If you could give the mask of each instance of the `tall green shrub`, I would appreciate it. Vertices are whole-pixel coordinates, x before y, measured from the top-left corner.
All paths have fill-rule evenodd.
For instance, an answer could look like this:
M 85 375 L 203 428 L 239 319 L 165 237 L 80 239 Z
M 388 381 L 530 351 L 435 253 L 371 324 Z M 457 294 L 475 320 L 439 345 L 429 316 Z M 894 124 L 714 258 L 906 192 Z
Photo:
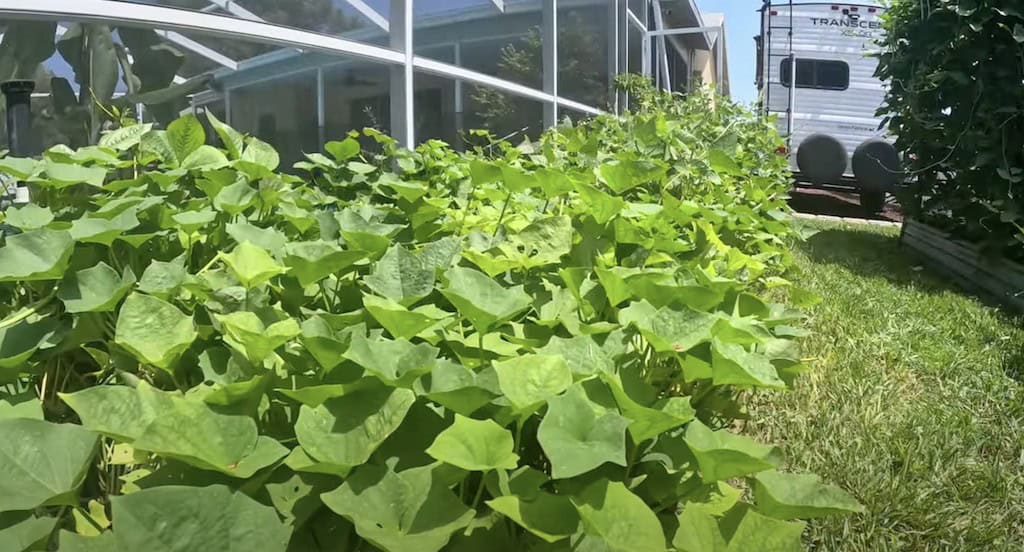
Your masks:
M 878 74 L 889 83 L 886 103 L 882 110 L 889 117 L 889 127 L 897 136 L 896 146 L 905 156 L 916 180 L 912 200 L 905 203 L 916 216 L 969 240 L 981 242 L 995 251 L 1024 259 L 1022 186 L 1024 181 L 1024 8 L 1014 0 L 932 1 L 895 0 L 884 17 L 885 35 Z
M 266 144 L 210 119 L 224 147 L 212 147 L 195 117 L 182 118 L 161 131 L 138 125 L 108 133 L 98 148 L 51 148 L 41 160 L 0 158 L 0 167 L 31 183 L 38 203 L 5 212 L 3 222 L 19 230 L 0 247 L 0 479 L 0 541 L 17 550 L 60 546 L 60 550 L 497 550 L 734 551 L 799 549 L 804 519 L 859 510 L 856 500 L 812 476 L 781 472 L 780 450 L 734 432 L 746 396 L 758 390 L 785 390 L 804 368 L 796 346 L 801 313 L 758 296 L 766 286 L 785 286 L 786 240 L 793 232 L 784 201 L 789 179 L 770 126 L 736 107 L 698 96 L 681 103 L 651 97 L 658 109 L 551 130 L 537 143 L 498 144 L 463 155 L 436 141 L 405 152 L 374 130 L 362 133 L 384 145 L 379 156 L 362 153 L 356 132 L 295 166 L 306 178 L 278 172 L 278 155 Z

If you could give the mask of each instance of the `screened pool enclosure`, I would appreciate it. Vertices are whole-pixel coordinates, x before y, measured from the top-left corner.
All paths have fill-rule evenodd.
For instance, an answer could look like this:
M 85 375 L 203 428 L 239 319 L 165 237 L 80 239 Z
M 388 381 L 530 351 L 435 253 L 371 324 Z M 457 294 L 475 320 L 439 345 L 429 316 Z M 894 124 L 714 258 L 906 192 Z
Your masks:
M 284 160 L 294 160 L 353 129 L 373 126 L 410 146 L 435 137 L 459 147 L 467 141 L 467 129 L 485 129 L 500 137 L 530 136 L 566 117 L 575 120 L 603 112 L 627 110 L 631 99 L 613 89 L 616 75 L 629 72 L 648 75 L 662 88 L 684 92 L 701 82 L 714 82 L 727 93 L 720 17 L 709 26 L 691 0 L 161 0 L 132 2 L 108 0 L 0 0 L 0 19 L 4 34 L 0 49 L 0 81 L 20 79 L 34 82 L 32 138 L 37 150 L 60 142 L 78 146 L 95 138 L 103 125 L 120 116 L 163 122 L 185 111 L 208 112 L 276 146 Z

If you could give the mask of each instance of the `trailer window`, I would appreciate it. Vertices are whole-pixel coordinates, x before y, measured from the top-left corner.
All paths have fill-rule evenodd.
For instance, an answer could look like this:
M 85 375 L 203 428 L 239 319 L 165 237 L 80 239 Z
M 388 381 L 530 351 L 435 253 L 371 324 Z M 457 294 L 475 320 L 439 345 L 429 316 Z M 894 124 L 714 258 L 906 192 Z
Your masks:
M 849 65 L 843 61 L 810 59 L 796 59 L 796 88 L 805 88 L 831 90 L 846 90 L 849 86 Z M 789 59 L 783 59 L 780 68 L 781 81 L 784 86 L 790 87 L 791 68 Z

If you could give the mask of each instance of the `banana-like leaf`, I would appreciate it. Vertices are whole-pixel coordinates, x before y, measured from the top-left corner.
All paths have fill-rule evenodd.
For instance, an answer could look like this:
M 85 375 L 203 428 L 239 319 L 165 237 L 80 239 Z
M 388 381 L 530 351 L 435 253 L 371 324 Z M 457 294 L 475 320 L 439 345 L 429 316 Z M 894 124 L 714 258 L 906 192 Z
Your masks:
M 133 56 L 132 72 L 140 81 L 139 92 L 147 92 L 166 88 L 172 84 L 175 76 L 183 64 L 185 59 L 184 54 L 164 41 L 156 32 L 150 29 L 126 28 L 117 28 L 118 35 Z
M 52 77 L 50 81 L 51 95 L 51 100 L 58 114 L 64 114 L 71 110 L 77 106 L 77 98 L 71 85 L 68 80 L 62 77 Z
M 21 21 L 14 25 L 8 25 L 0 47 L 0 82 L 12 79 L 30 79 L 34 77 L 40 64 L 53 54 L 55 48 L 53 39 L 56 26 L 55 22 Z

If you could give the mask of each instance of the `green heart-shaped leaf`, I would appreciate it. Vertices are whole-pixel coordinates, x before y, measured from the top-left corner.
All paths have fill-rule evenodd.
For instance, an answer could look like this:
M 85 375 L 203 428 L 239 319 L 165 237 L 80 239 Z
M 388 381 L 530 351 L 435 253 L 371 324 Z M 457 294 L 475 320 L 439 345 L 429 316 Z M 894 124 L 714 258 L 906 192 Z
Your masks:
M 469 471 L 486 471 L 496 469 L 512 470 L 516 468 L 519 457 L 514 451 L 513 435 L 507 430 L 491 420 L 476 420 L 456 414 L 453 424 L 438 435 L 426 452 L 433 458 Z
M 533 301 L 524 291 L 522 285 L 506 289 L 480 271 L 455 266 L 445 273 L 447 284 L 445 288 L 441 290 L 444 295 L 473 326 L 481 333 L 487 333 L 499 323 L 507 321 L 529 308 Z
M 26 363 L 35 351 L 50 339 L 58 329 L 58 321 L 52 317 L 35 323 L 23 320 L 15 324 L 0 328 L 0 377 L 0 383 L 8 383 L 14 380 L 20 372 L 29 370 Z
M 63 275 L 73 249 L 74 241 L 67 231 L 42 228 L 8 237 L 4 246 L 0 248 L 0 282 L 15 281 L 52 280 L 60 279 Z
M 155 389 L 141 381 L 135 389 L 123 386 L 100 386 L 69 394 L 61 394 L 61 398 L 78 414 L 84 427 L 132 445 L 136 449 L 183 461 L 199 468 L 216 471 L 238 478 L 247 478 L 284 457 L 289 451 L 272 439 L 258 435 L 255 421 L 249 416 L 223 413 L 201 400 Z
M 801 538 L 807 523 L 783 521 L 764 516 L 747 507 L 728 543 L 727 552 L 743 552 L 751 550 L 756 550 L 766 552 L 799 552 L 804 550 Z
M 422 394 L 441 405 L 459 414 L 468 416 L 500 394 L 494 371 L 483 371 L 479 374 L 459 364 L 442 359 L 435 366 L 429 374 L 418 380 L 416 390 L 418 394 Z
M 494 369 L 497 373 L 499 385 L 502 392 L 517 410 L 528 413 L 533 411 L 543 402 L 569 388 L 573 382 L 572 373 L 562 357 L 545 355 L 530 354 L 507 360 L 493 363 Z
M 39 206 L 33 203 L 29 203 L 20 207 L 8 208 L 5 212 L 5 216 L 4 223 L 18 228 L 24 231 L 32 230 L 44 227 L 54 220 L 54 216 L 49 208 Z
M 204 487 L 169 485 L 146 489 L 111 498 L 112 520 L 114 524 L 112 550 L 138 550 L 155 549 L 173 551 L 204 550 L 257 550 L 269 552 L 283 552 L 287 549 L 292 530 L 281 522 L 274 508 L 263 505 L 241 492 L 233 491 L 222 484 Z
M 589 486 L 578 495 L 571 497 L 572 503 L 576 508 L 583 523 L 584 532 L 600 541 L 605 550 L 617 552 L 664 552 L 666 548 L 665 537 L 658 519 L 642 499 L 631 492 L 621 483 L 602 479 Z
M 154 261 L 147 266 L 138 283 L 138 289 L 148 294 L 167 299 L 175 294 L 185 281 L 187 273 L 183 263 L 185 258 L 181 257 L 168 262 Z
M 769 516 L 781 519 L 810 518 L 829 516 L 864 511 L 863 507 L 847 493 L 838 487 L 823 483 L 818 476 L 811 474 L 793 474 L 770 470 L 756 474 L 753 479 L 754 497 L 759 511 Z
M 580 335 L 570 338 L 565 338 L 557 336 L 553 336 L 544 347 L 536 349 L 536 353 L 543 355 L 554 355 L 561 356 L 566 362 L 573 374 L 577 376 L 588 376 L 598 373 L 615 373 L 615 364 L 612 358 L 596 343 L 592 337 L 584 335 Z
M 679 525 L 672 542 L 676 549 L 682 552 L 726 552 L 728 546 L 720 528 L 716 517 L 694 504 L 687 504 L 678 518 Z
M 408 306 L 425 297 L 433 291 L 435 278 L 434 268 L 425 264 L 419 256 L 407 250 L 400 245 L 395 245 L 387 250 L 383 257 L 374 264 L 371 274 L 365 277 L 363 281 L 371 290 L 404 306 Z
M 49 159 L 44 159 L 43 166 L 47 178 L 46 183 L 58 189 L 82 183 L 97 187 L 102 187 L 108 171 L 102 167 L 86 167 L 82 165 L 56 162 Z
M 137 227 L 140 223 L 134 210 L 128 209 L 109 219 L 105 218 L 84 217 L 73 221 L 70 230 L 71 237 L 77 241 L 92 243 L 98 243 L 110 246 L 112 242 L 123 234 Z
M 416 398 L 411 390 L 388 387 L 371 382 L 350 386 L 341 396 L 327 400 L 317 407 L 302 406 L 295 427 L 295 434 L 304 451 L 316 460 L 339 466 L 352 467 L 365 463 L 376 448 L 392 433 L 398 428 Z
M 461 503 L 436 476 L 431 466 L 410 469 L 398 473 L 387 467 L 368 465 L 359 468 L 336 490 L 321 495 L 321 499 L 329 508 L 352 522 L 358 534 L 378 548 L 392 552 L 437 552 L 446 545 L 454 532 L 467 526 L 473 518 L 474 512 Z
M 264 249 L 250 242 L 246 241 L 239 244 L 231 253 L 220 255 L 238 281 L 245 287 L 250 289 L 266 282 L 276 276 L 284 273 L 288 270 L 276 262 L 272 256 Z
M 66 311 L 74 313 L 79 312 L 95 312 L 112 311 L 120 300 L 129 291 L 136 281 L 134 275 L 129 268 L 125 269 L 124 274 L 120 275 L 105 263 L 101 262 L 95 266 L 68 274 L 61 283 L 57 293 L 59 299 L 64 302 Z
M 485 502 L 495 511 L 507 517 L 533 534 L 550 543 L 564 539 L 576 533 L 580 522 L 579 516 L 569 498 L 542 492 L 527 499 L 516 495 L 501 496 Z
M 688 425 L 685 434 L 685 441 L 695 458 L 702 477 L 705 482 L 713 482 L 751 474 L 777 467 L 780 462 L 780 453 L 775 447 L 758 443 L 750 438 L 734 434 L 726 430 L 712 431 L 698 420 L 693 420 Z
M 427 305 L 411 310 L 392 300 L 369 295 L 363 295 L 363 304 L 367 311 L 394 337 L 398 339 L 409 339 L 442 320 L 450 316 L 450 314 L 431 305 Z
M 0 515 L 0 543 L 4 544 L 6 550 L 22 552 L 28 550 L 45 550 L 47 546 L 47 541 L 57 524 L 59 518 L 51 517 L 34 517 L 31 512 L 7 512 Z
M 68 424 L 55 424 L 40 420 L 24 418 L 0 419 L 0 469 L 4 475 L 0 480 L 0 512 L 12 510 L 30 510 L 45 505 L 77 505 L 76 490 L 84 481 L 98 444 L 98 435 L 79 426 Z
M 125 300 L 120 309 L 115 329 L 115 342 L 126 349 L 142 362 L 164 369 L 169 370 L 171 365 L 192 343 L 198 335 L 191 317 L 183 313 L 173 305 L 161 299 L 138 293 L 132 293 Z
M 716 339 L 712 344 L 712 378 L 715 385 L 745 385 L 770 388 L 785 389 L 786 385 L 767 356 L 761 353 L 749 352 L 741 345 L 730 343 L 725 343 Z
M 218 210 L 226 212 L 233 216 L 238 215 L 253 205 L 257 197 L 256 191 L 248 184 L 244 178 L 240 179 L 220 190 L 214 199 L 213 206 Z
M 237 243 L 242 243 L 248 241 L 268 251 L 274 255 L 278 255 L 284 248 L 288 240 L 285 234 L 273 228 L 261 228 L 245 222 L 236 222 L 225 225 L 226 233 L 233 238 Z
M 344 356 L 362 367 L 379 379 L 389 385 L 408 386 L 417 377 L 430 371 L 436 363 L 439 350 L 425 343 L 414 344 L 405 340 L 394 340 L 383 338 L 370 339 L 359 333 L 353 335 Z
M 225 341 L 228 345 L 243 353 L 252 363 L 259 363 L 275 350 L 300 334 L 301 330 L 297 322 L 291 317 L 267 325 L 254 313 L 246 311 L 240 311 L 225 315 L 215 315 L 225 332 Z
M 229 162 L 226 156 L 219 150 L 211 146 L 204 144 L 189 154 L 181 163 L 180 168 L 186 170 L 206 171 L 219 169 L 228 166 Z
M 569 388 L 565 394 L 548 399 L 548 410 L 538 429 L 537 438 L 550 461 L 552 477 L 558 479 L 570 478 L 590 471 L 607 462 L 626 466 L 625 431 L 630 422 L 615 412 L 604 408 L 590 400 L 581 386 L 577 384 Z
M 283 262 L 289 269 L 289 273 L 298 279 L 300 284 L 305 287 L 317 282 L 333 274 L 337 274 L 346 268 L 367 257 L 366 251 L 345 250 L 333 242 L 321 241 L 310 241 L 308 242 L 290 242 L 285 245 Z
M 712 339 L 712 329 L 718 320 L 718 316 L 684 307 L 677 310 L 666 307 L 655 310 L 645 301 L 633 303 L 619 313 L 619 321 L 624 325 L 633 324 L 658 352 L 686 352 L 699 344 Z

